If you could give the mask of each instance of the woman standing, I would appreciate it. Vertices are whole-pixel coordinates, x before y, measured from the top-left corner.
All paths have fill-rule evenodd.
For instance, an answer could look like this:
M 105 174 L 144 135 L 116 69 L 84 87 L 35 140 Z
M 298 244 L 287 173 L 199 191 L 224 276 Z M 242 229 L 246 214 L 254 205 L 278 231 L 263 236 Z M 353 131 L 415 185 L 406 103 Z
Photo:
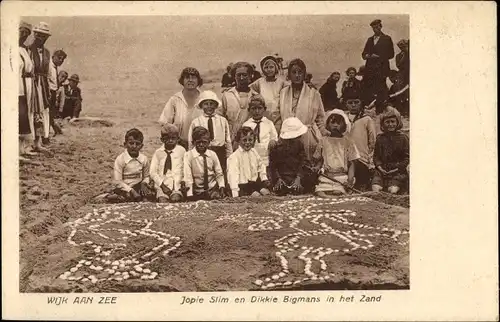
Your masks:
M 310 162 L 316 150 L 318 144 L 322 135 L 329 134 L 325 127 L 325 113 L 320 93 L 317 90 L 306 85 L 305 78 L 307 72 L 305 63 L 300 59 L 294 59 L 289 63 L 288 72 L 288 77 L 291 81 L 291 85 L 286 85 L 280 93 L 279 107 L 280 115 L 280 119 L 276 124 L 278 133 L 281 127 L 282 121 L 290 117 L 297 117 L 302 123 L 308 127 L 307 133 L 302 136 L 306 154 L 306 160 Z
M 227 119 L 228 121 L 231 134 L 231 142 L 233 142 L 233 150 L 236 150 L 237 146 L 235 138 L 236 134 L 244 122 L 249 119 L 248 106 L 250 96 L 257 93 L 255 91 L 251 90 L 249 86 L 251 82 L 253 71 L 251 64 L 244 62 L 238 62 L 233 65 L 231 72 L 231 76 L 236 80 L 236 86 L 229 89 L 222 94 L 222 104 L 218 109 L 218 113 Z
M 203 85 L 203 81 L 198 70 L 190 67 L 186 67 L 182 71 L 178 81 L 184 87 L 183 90 L 173 95 L 168 101 L 160 116 L 159 121 L 162 124 L 173 124 L 177 126 L 179 130 L 180 138 L 179 144 L 187 150 L 188 148 L 188 142 L 192 139 L 188 137 L 189 128 L 193 119 L 203 114 L 202 110 L 196 106 L 200 93 L 198 88 Z
M 19 99 L 18 103 L 19 111 L 19 145 L 20 161 L 28 161 L 24 156 L 31 155 L 36 155 L 31 150 L 29 142 L 33 140 L 35 132 L 34 126 L 33 101 L 33 86 L 34 66 L 27 48 L 24 43 L 30 34 L 32 26 L 26 22 L 21 22 L 19 28 L 19 49 L 20 53 L 19 68 L 19 74 L 20 78 L 19 85 Z

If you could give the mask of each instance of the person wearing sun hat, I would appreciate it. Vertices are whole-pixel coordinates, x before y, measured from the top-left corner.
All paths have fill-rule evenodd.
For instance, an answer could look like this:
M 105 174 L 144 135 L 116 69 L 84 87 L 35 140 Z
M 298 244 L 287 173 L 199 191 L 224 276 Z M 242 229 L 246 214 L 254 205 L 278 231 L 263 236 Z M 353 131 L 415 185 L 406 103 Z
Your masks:
M 34 66 L 25 44 L 26 40 L 31 33 L 32 25 L 25 22 L 21 21 L 19 28 L 19 52 L 20 56 L 19 63 L 19 99 L 18 103 L 19 111 L 19 155 L 20 161 L 27 161 L 26 156 L 34 155 L 30 147 L 30 141 L 34 140 L 35 132 L 34 126 L 33 99 L 33 86 Z
M 304 174 L 304 167 L 306 159 L 304 144 L 301 138 L 309 130 L 297 117 L 291 117 L 284 120 L 281 128 L 278 143 L 271 148 L 269 158 L 270 166 L 271 182 L 274 192 L 279 195 L 284 195 L 289 193 L 296 194 L 303 192 L 304 188 L 302 181 Z
M 49 70 L 51 58 L 50 51 L 44 46 L 51 34 L 48 24 L 44 22 L 41 22 L 33 28 L 34 41 L 30 48 L 31 52 L 31 57 L 34 64 L 34 100 L 35 122 L 36 131 L 35 136 L 35 151 L 48 151 L 41 144 L 48 145 L 50 142 L 49 138 L 50 124 L 50 91 L 48 79 Z
M 62 118 L 71 118 L 71 119 L 79 117 L 82 107 L 82 99 L 81 90 L 78 86 L 80 80 L 78 74 L 73 74 L 68 80 L 69 84 L 64 86 L 64 98 L 65 100 L 62 113 Z
M 207 90 L 201 93 L 197 104 L 196 108 L 203 110 L 203 114 L 193 120 L 189 128 L 188 137 L 192 138 L 193 129 L 198 126 L 206 128 L 209 132 L 210 143 L 208 148 L 216 153 L 224 173 L 226 173 L 227 165 L 227 159 L 233 151 L 230 131 L 227 119 L 214 112 L 222 104 L 215 92 Z M 191 139 L 188 146 L 190 151 L 193 147 L 193 141 Z

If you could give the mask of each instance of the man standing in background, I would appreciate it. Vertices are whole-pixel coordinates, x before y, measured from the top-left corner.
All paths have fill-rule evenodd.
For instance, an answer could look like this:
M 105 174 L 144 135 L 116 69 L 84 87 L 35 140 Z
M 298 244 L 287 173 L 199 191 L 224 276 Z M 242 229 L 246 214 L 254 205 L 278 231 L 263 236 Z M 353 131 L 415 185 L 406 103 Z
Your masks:
M 382 24 L 381 20 L 377 19 L 370 23 L 374 33 L 374 35 L 368 38 L 362 53 L 362 58 L 366 61 L 363 78 L 364 87 L 363 92 L 366 96 L 365 98 L 367 101 L 371 101 L 373 97 L 381 91 L 387 91 L 386 79 L 389 74 L 390 68 L 389 60 L 395 56 L 394 47 L 391 37 L 382 32 Z
M 55 118 L 59 118 L 59 107 L 57 103 L 57 92 L 61 86 L 58 75 L 59 73 L 58 68 L 63 64 L 65 59 L 66 59 L 67 55 L 63 50 L 56 50 L 53 55 L 50 64 L 49 69 L 48 80 L 50 92 L 50 109 L 49 113 L 50 119 L 50 125 L 54 131 L 54 135 L 62 134 L 62 131 L 58 124 L 55 122 Z
M 35 151 L 41 152 L 48 150 L 41 146 L 50 144 L 49 136 L 50 124 L 50 91 L 48 79 L 51 58 L 50 56 L 50 52 L 44 45 L 51 34 L 47 23 L 40 22 L 39 25 L 33 28 L 34 41 L 30 48 L 32 58 L 34 65 L 34 72 L 35 76 L 34 81 L 34 102 L 35 124 L 36 131 L 35 142 Z

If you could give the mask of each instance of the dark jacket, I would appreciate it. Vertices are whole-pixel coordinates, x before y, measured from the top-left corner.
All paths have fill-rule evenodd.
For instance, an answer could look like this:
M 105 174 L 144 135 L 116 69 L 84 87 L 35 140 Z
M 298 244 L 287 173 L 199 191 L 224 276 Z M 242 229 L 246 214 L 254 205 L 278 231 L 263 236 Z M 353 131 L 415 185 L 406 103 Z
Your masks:
M 409 137 L 399 131 L 397 132 L 385 132 L 378 135 L 375 146 L 373 159 L 375 166 L 382 166 L 386 172 L 397 168 L 399 173 L 407 173 L 406 169 L 409 163 Z
M 48 108 L 50 105 L 50 91 L 48 82 L 48 78 L 50 59 L 50 51 L 44 47 L 42 47 L 42 60 L 38 52 L 38 48 L 33 45 L 30 48 L 31 53 L 31 57 L 33 61 L 34 65 L 35 83 L 38 84 L 38 81 L 41 80 L 43 101 L 43 108 Z
M 339 106 L 339 100 L 337 90 L 337 83 L 333 82 L 334 81 L 327 80 L 327 82 L 321 86 L 319 90 L 325 111 L 329 111 Z
M 395 62 L 396 60 L 396 65 L 403 78 L 404 84 L 409 84 L 410 61 L 409 54 L 402 51 L 396 55 Z
M 361 81 L 355 78 L 352 80 L 348 79 L 343 82 L 342 87 L 342 97 L 344 100 L 349 98 L 356 97 L 360 98 L 361 96 Z
M 365 54 L 376 54 L 380 57 L 376 58 L 370 58 L 366 59 L 366 63 L 365 68 L 364 75 L 368 76 L 370 74 L 376 74 L 380 73 L 379 76 L 387 76 L 390 70 L 389 60 L 393 58 L 395 54 L 393 42 L 390 36 L 382 33 L 378 42 L 374 45 L 374 36 L 369 37 L 366 42 L 362 55 L 363 59 L 364 59 Z

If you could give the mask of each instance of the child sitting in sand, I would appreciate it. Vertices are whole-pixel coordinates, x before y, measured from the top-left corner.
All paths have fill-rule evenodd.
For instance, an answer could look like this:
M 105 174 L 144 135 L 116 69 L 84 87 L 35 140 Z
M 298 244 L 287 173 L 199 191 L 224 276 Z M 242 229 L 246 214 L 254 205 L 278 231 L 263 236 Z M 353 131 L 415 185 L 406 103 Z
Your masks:
M 269 149 L 276 144 L 278 137 L 275 126 L 264 114 L 266 110 L 266 106 L 265 99 L 259 94 L 251 96 L 248 109 L 251 118 L 242 125 L 248 127 L 254 130 L 256 137 L 255 148 L 268 172 L 269 165 Z
M 68 80 L 69 84 L 64 86 L 64 103 L 62 113 L 62 118 L 67 119 L 78 118 L 82 109 L 82 104 L 83 98 L 82 100 L 81 90 L 78 86 L 79 82 L 79 77 L 77 74 L 73 74 Z
M 258 153 L 254 148 L 256 137 L 253 129 L 249 127 L 244 126 L 238 130 L 236 137 L 239 147 L 236 151 L 232 153 L 228 160 L 228 171 L 227 175 L 229 184 L 233 197 L 244 196 L 250 195 L 254 197 L 262 195 L 267 195 L 271 192 L 267 189 L 270 187 L 266 172 L 266 167 Z
M 351 124 L 347 115 L 341 109 L 335 109 L 326 113 L 326 129 L 330 132 L 330 136 L 324 136 L 316 152 L 315 157 L 322 157 L 323 163 L 321 172 L 326 176 L 335 179 L 335 181 L 322 176 L 319 177 L 319 181 L 316 187 L 316 194 L 320 197 L 328 197 L 327 194 L 339 195 L 347 193 L 343 184 L 351 186 L 354 184 L 355 167 L 354 162 L 360 158 L 357 148 L 348 135 L 350 131 Z
M 179 140 L 179 130 L 177 126 L 168 123 L 162 126 L 161 133 L 161 141 L 165 144 L 156 150 L 152 157 L 150 172 L 150 176 L 155 185 L 157 201 L 163 203 L 170 201 L 173 202 L 178 202 L 182 200 L 181 184 L 183 176 L 184 155 L 186 151 L 183 147 L 178 144 Z
M 359 161 L 355 163 L 355 188 L 363 191 L 371 188 L 371 179 L 374 166 L 373 163 L 373 154 L 376 138 L 376 132 L 373 119 L 365 113 L 360 97 L 357 92 L 353 92 L 348 95 L 345 100 L 348 111 L 348 117 L 351 123 L 351 129 L 349 133 L 349 136 L 355 145 L 360 155 Z
M 296 116 L 285 119 L 282 125 L 279 139 L 277 144 L 271 148 L 269 157 L 271 178 L 274 192 L 279 195 L 284 195 L 289 193 L 296 194 L 300 194 L 304 189 L 302 181 L 304 176 L 304 167 L 306 158 L 304 145 L 300 137 L 307 132 L 307 128 Z
M 372 190 L 378 192 L 386 188 L 389 192 L 394 194 L 400 191 L 402 185 L 408 180 L 409 152 L 409 138 L 399 130 L 403 127 L 400 113 L 396 109 L 392 109 L 381 115 L 381 127 L 382 133 L 377 137 L 374 154 L 374 161 L 376 169 L 372 184 Z
M 114 164 L 114 173 L 113 175 L 115 186 L 113 193 L 107 196 L 108 201 L 113 202 L 136 201 L 148 200 L 153 202 L 154 198 L 154 190 L 149 186 L 150 179 L 149 175 L 150 169 L 149 158 L 140 152 L 143 146 L 143 133 L 139 130 L 134 128 L 126 132 L 124 145 L 126 150 L 117 157 Z
M 215 152 L 217 156 L 223 171 L 225 173 L 227 169 L 227 158 L 231 155 L 232 151 L 231 135 L 227 119 L 214 112 L 221 104 L 221 102 L 213 91 L 203 91 L 200 95 L 196 108 L 199 108 L 203 110 L 203 114 L 193 120 L 189 128 L 188 137 L 192 138 L 193 129 L 198 126 L 201 126 L 205 128 L 209 131 L 209 138 L 210 140 L 209 149 Z M 193 141 L 189 145 L 189 149 L 193 149 Z
M 195 147 L 184 154 L 184 179 L 187 191 L 187 197 L 191 200 L 196 200 L 203 199 L 208 200 L 224 198 L 226 196 L 225 189 L 224 175 L 218 158 L 216 153 L 208 148 L 211 141 L 209 132 L 205 127 L 197 126 L 192 129 L 192 143 Z
M 265 105 L 267 108 L 266 115 L 274 124 L 279 118 L 280 113 L 278 108 L 279 98 L 279 94 L 285 83 L 285 79 L 279 76 L 279 64 L 277 58 L 270 55 L 263 58 L 260 62 L 260 66 L 264 77 L 260 78 L 250 85 L 250 88 L 261 95 L 265 101 Z

